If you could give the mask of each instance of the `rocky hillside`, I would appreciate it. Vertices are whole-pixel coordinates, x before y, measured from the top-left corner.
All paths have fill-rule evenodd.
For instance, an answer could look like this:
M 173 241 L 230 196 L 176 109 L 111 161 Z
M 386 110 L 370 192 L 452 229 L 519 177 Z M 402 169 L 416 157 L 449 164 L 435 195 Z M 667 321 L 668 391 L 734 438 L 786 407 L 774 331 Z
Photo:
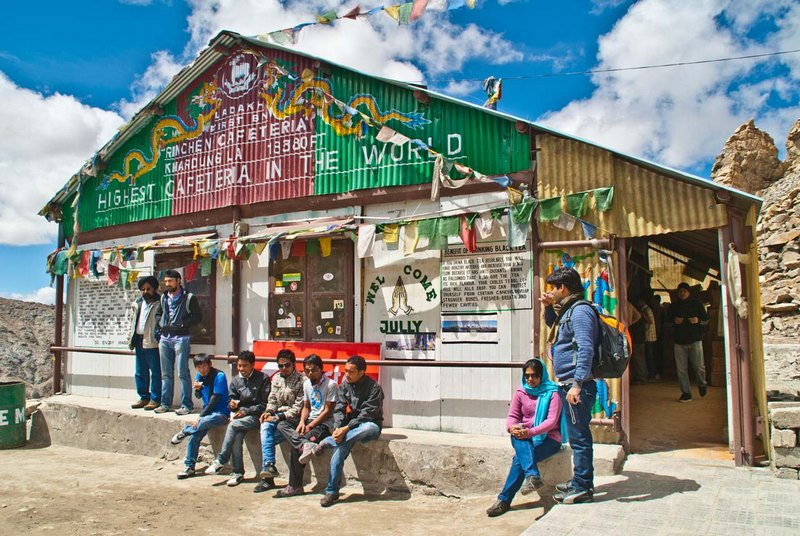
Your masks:
M 722 152 L 717 158 L 712 170 L 712 177 L 715 181 L 761 196 L 764 200 L 758 224 L 760 272 L 763 330 L 766 341 L 783 342 L 797 342 L 800 332 L 800 119 L 796 122 L 790 131 L 786 142 L 787 158 L 783 163 L 778 158 L 778 150 L 770 136 L 757 128 L 752 120 L 737 129 L 726 143 Z
M 52 394 L 52 360 L 49 348 L 54 336 L 55 315 L 53 306 L 37 303 L 0 298 L 0 381 L 21 380 L 27 384 L 26 394 L 31 399 Z
M 760 196 L 764 200 L 758 223 L 760 280 L 761 284 L 762 319 L 765 347 L 765 367 L 768 391 L 773 396 L 800 396 L 800 119 L 793 126 L 786 141 L 787 159 L 781 163 L 774 141 L 768 134 L 758 129 L 752 120 L 738 128 L 725 145 L 712 170 L 712 178 L 716 181 Z

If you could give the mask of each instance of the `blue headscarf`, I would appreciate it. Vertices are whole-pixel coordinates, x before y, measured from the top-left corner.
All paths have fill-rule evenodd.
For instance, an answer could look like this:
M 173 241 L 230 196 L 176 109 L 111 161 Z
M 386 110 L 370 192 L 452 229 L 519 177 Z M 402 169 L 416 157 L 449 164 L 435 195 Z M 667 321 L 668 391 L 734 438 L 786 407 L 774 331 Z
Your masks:
M 553 394 L 558 390 L 558 385 L 550 380 L 547 369 L 541 360 L 535 359 L 541 366 L 542 370 L 541 383 L 535 387 L 530 387 L 526 382 L 523 369 L 521 384 L 526 393 L 531 396 L 537 397 L 537 404 L 533 424 L 534 427 L 538 426 L 546 420 Z M 566 418 L 562 409 L 560 420 L 560 429 L 562 436 L 562 444 L 567 442 L 567 437 Z M 537 446 L 543 442 L 547 436 L 547 432 L 532 437 L 534 446 Z

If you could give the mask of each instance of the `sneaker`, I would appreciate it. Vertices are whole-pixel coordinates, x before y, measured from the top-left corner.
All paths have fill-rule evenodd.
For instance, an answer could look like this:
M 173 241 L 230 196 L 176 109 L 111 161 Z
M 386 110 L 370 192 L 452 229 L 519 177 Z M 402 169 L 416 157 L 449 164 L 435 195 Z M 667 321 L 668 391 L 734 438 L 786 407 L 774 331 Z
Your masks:
M 270 478 L 262 478 L 258 484 L 254 487 L 253 492 L 255 493 L 259 493 L 267 491 L 275 487 L 274 479 Z
M 522 486 L 519 492 L 523 495 L 527 495 L 541 488 L 545 485 L 544 482 L 540 476 L 536 476 L 530 475 L 525 478 Z
M 280 475 L 278 471 L 273 463 L 267 463 L 264 467 L 259 476 L 263 479 L 271 479 Z
M 496 517 L 501 515 L 507 512 L 510 508 L 510 503 L 502 500 L 498 500 L 495 504 L 485 511 L 489 517 Z
M 160 407 L 160 402 L 151 401 L 146 405 L 142 408 L 146 411 L 150 411 L 154 410 L 159 407 Z
M 686 393 L 682 393 L 682 394 L 679 399 L 679 402 L 689 402 L 693 399 L 692 398 L 691 394 Z
M 185 469 L 177 474 L 177 479 L 185 479 L 195 475 L 196 473 L 194 467 L 186 467 Z
M 566 482 L 560 483 L 555 485 L 555 488 L 557 492 L 566 492 L 571 489 L 572 489 L 572 482 L 571 480 Z
M 153 413 L 162 414 L 167 412 L 174 411 L 169 406 L 161 405 L 155 409 Z
M 212 464 L 208 467 L 206 468 L 205 473 L 205 474 L 210 475 L 214 475 L 219 473 L 220 472 L 224 465 L 219 462 L 219 461 L 215 459 Z
M 705 397 L 707 394 L 707 386 L 699 386 L 699 394 L 701 398 Z
M 329 507 L 338 502 L 340 498 L 340 494 L 338 493 L 326 494 L 320 501 L 320 505 L 323 507 Z
M 231 473 L 230 477 L 226 484 L 228 485 L 226 486 L 232 487 L 236 486 L 243 481 L 244 477 L 244 475 L 240 473 Z
M 131 404 L 131 408 L 134 409 L 139 409 L 143 408 L 148 405 L 150 401 L 147 399 L 141 399 L 136 402 L 137 403 Z
M 191 413 L 192 413 L 192 409 L 191 409 L 183 407 L 180 408 L 175 410 L 175 414 L 181 416 L 187 415 Z
M 188 436 L 189 435 L 182 430 L 177 433 L 171 438 L 171 443 L 175 445 L 179 444 L 184 438 Z
M 302 487 L 296 488 L 288 484 L 287 486 L 278 491 L 275 496 L 277 498 L 283 498 L 301 495 L 305 492 Z
M 553 499 L 557 502 L 563 504 L 575 504 L 593 502 L 593 492 L 589 490 L 584 490 L 573 488 L 567 491 L 553 495 Z
M 323 449 L 322 444 L 308 442 L 303 445 L 303 450 L 299 458 L 299 464 L 306 464 L 312 456 L 319 456 Z

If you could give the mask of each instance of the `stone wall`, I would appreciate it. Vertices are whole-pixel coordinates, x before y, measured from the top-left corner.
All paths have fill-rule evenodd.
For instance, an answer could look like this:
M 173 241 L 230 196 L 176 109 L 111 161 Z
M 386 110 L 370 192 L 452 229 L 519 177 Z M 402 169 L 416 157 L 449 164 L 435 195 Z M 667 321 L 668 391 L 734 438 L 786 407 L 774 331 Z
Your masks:
M 795 480 L 799 478 L 800 464 L 800 445 L 798 441 L 798 435 L 800 431 L 800 403 L 794 402 L 773 402 L 768 405 L 771 423 L 772 453 L 772 469 L 777 477 Z

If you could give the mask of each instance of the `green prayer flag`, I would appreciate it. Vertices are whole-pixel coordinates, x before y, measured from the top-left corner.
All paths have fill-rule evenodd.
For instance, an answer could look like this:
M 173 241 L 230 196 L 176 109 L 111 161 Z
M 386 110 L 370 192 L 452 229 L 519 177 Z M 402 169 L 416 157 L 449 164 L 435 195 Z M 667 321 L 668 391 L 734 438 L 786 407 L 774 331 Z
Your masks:
M 583 217 L 586 211 L 587 207 L 586 201 L 588 197 L 588 192 L 579 192 L 566 195 L 567 213 L 577 218 Z
M 315 256 L 319 255 L 319 243 L 318 239 L 310 239 L 306 241 L 306 254 L 309 256 Z
M 478 218 L 478 214 L 476 213 L 470 213 L 465 215 L 467 226 L 471 228 L 474 223 L 474 221 Z
M 561 197 L 555 197 L 553 198 L 541 199 L 539 202 L 539 221 L 546 222 L 558 220 L 561 214 Z
M 506 213 L 506 209 L 504 208 L 494 208 L 496 209 L 491 209 L 490 214 L 492 220 L 500 220 L 505 213 Z
M 614 188 L 612 185 L 611 187 L 599 188 L 594 190 L 593 193 L 597 207 L 600 212 L 604 212 L 610 209 L 613 201 L 614 192 Z
M 511 217 L 513 222 L 517 224 L 528 223 L 537 204 L 536 200 L 530 199 L 511 207 Z
M 431 218 L 429 219 L 418 220 L 418 235 L 421 237 L 425 237 L 430 238 L 435 234 L 436 228 L 436 218 Z
M 443 237 L 456 236 L 460 235 L 460 216 L 454 216 L 452 217 L 446 217 L 438 218 L 437 225 L 437 233 Z
M 143 262 L 144 260 L 144 248 L 140 246 L 136 248 L 136 262 Z
M 213 259 L 210 257 L 203 257 L 200 262 L 200 266 L 201 276 L 206 277 L 210 276 L 212 271 L 213 263 Z

